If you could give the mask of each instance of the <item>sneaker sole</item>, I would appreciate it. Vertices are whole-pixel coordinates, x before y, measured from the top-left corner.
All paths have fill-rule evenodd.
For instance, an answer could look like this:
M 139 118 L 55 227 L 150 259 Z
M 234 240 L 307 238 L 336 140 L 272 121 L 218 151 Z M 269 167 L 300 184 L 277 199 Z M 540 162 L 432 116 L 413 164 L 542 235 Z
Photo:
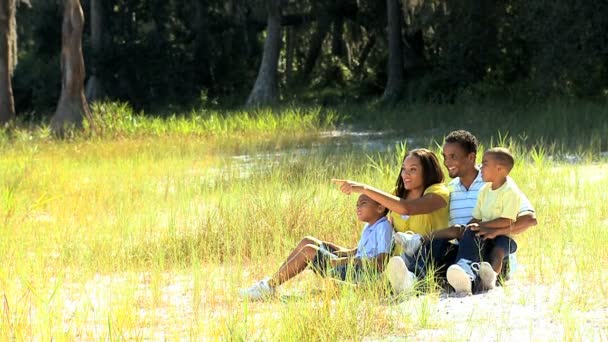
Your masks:
M 453 287 L 457 294 L 472 294 L 472 284 L 470 279 L 466 272 L 458 267 L 450 267 L 447 271 L 447 279 L 449 284 Z
M 386 272 L 390 283 L 394 293 L 399 294 L 406 290 L 406 276 L 408 273 L 408 271 L 403 260 L 399 257 L 393 257 L 388 261 Z
M 493 290 L 496 286 L 496 281 L 497 277 L 493 269 L 489 263 L 485 262 L 480 264 L 479 273 L 479 277 L 481 281 L 483 289 L 486 290 Z

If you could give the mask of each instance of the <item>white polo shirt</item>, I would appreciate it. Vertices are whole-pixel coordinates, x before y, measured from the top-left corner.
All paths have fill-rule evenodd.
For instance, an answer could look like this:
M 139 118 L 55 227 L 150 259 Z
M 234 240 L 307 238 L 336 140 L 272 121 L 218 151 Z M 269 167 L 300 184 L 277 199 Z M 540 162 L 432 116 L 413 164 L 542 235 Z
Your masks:
M 479 191 L 485 183 L 482 179 L 481 172 L 478 171 L 477 176 L 467 190 L 461 182 L 459 177 L 454 178 L 448 185 L 450 192 L 450 200 L 449 219 L 450 225 L 460 224 L 464 225 L 471 221 L 473 210 L 476 205 Z M 521 197 L 521 205 L 518 216 L 529 214 L 535 215 L 535 211 L 529 200 L 510 177 L 507 177 L 513 186 L 519 193 Z

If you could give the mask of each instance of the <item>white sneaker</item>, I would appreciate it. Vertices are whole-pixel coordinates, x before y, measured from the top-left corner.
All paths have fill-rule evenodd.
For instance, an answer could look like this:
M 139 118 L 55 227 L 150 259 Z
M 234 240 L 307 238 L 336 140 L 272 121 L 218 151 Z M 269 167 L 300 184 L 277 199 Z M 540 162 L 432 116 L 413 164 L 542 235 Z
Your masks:
M 266 278 L 256 283 L 252 286 L 248 288 L 239 290 L 239 294 L 245 299 L 248 299 L 252 301 L 256 301 L 265 299 L 270 297 L 275 294 L 275 289 L 269 285 L 270 278 Z
M 481 282 L 483 290 L 491 290 L 496 287 L 497 273 L 493 269 L 491 265 L 487 262 L 481 262 L 479 266 L 479 275 Z
M 474 274 L 469 261 L 462 259 L 460 259 L 457 263 L 450 266 L 447 270 L 447 274 L 446 274 L 448 282 L 454 289 L 458 295 L 467 295 L 472 293 L 472 283 L 475 278 Z
M 396 232 L 393 237 L 395 242 L 403 248 L 404 253 L 411 257 L 413 257 L 418 250 L 422 244 L 423 240 L 421 235 L 410 232 Z
M 388 277 L 390 284 L 394 294 L 399 294 L 409 290 L 413 288 L 416 281 L 417 280 L 415 275 L 407 269 L 404 260 L 399 256 L 395 256 L 390 258 L 386 268 L 386 273 Z

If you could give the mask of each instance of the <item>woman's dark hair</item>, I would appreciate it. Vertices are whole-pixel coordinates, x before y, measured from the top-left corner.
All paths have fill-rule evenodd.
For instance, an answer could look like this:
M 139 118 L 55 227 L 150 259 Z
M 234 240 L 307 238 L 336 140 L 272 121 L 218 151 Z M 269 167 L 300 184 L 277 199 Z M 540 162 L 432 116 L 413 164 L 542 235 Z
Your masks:
M 422 167 L 423 185 L 425 190 L 430 186 L 434 184 L 441 183 L 444 181 L 444 175 L 439 163 L 438 159 L 434 153 L 427 149 L 422 148 L 412 150 L 404 156 L 402 163 L 409 156 L 416 156 L 420 161 Z M 395 195 L 401 198 L 406 198 L 408 190 L 406 189 L 400 172 L 395 185 Z

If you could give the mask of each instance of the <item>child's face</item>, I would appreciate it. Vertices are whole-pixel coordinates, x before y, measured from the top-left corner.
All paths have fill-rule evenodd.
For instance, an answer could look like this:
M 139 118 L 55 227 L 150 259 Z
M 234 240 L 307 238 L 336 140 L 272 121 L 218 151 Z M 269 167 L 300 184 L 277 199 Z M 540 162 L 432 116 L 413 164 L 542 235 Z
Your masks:
M 420 159 L 414 155 L 408 155 L 404 160 L 402 167 L 401 174 L 402 180 L 403 178 L 404 185 L 407 190 L 413 190 L 421 188 L 424 186 L 423 171 Z
M 381 215 L 385 208 L 365 195 L 360 195 L 357 202 L 356 209 L 357 217 L 359 221 L 365 222 L 369 222 L 377 219 Z
M 481 170 L 482 178 L 484 182 L 493 182 L 497 180 L 501 176 L 502 172 L 501 171 L 502 167 L 498 164 L 494 157 L 490 154 L 485 153 L 482 160 Z

